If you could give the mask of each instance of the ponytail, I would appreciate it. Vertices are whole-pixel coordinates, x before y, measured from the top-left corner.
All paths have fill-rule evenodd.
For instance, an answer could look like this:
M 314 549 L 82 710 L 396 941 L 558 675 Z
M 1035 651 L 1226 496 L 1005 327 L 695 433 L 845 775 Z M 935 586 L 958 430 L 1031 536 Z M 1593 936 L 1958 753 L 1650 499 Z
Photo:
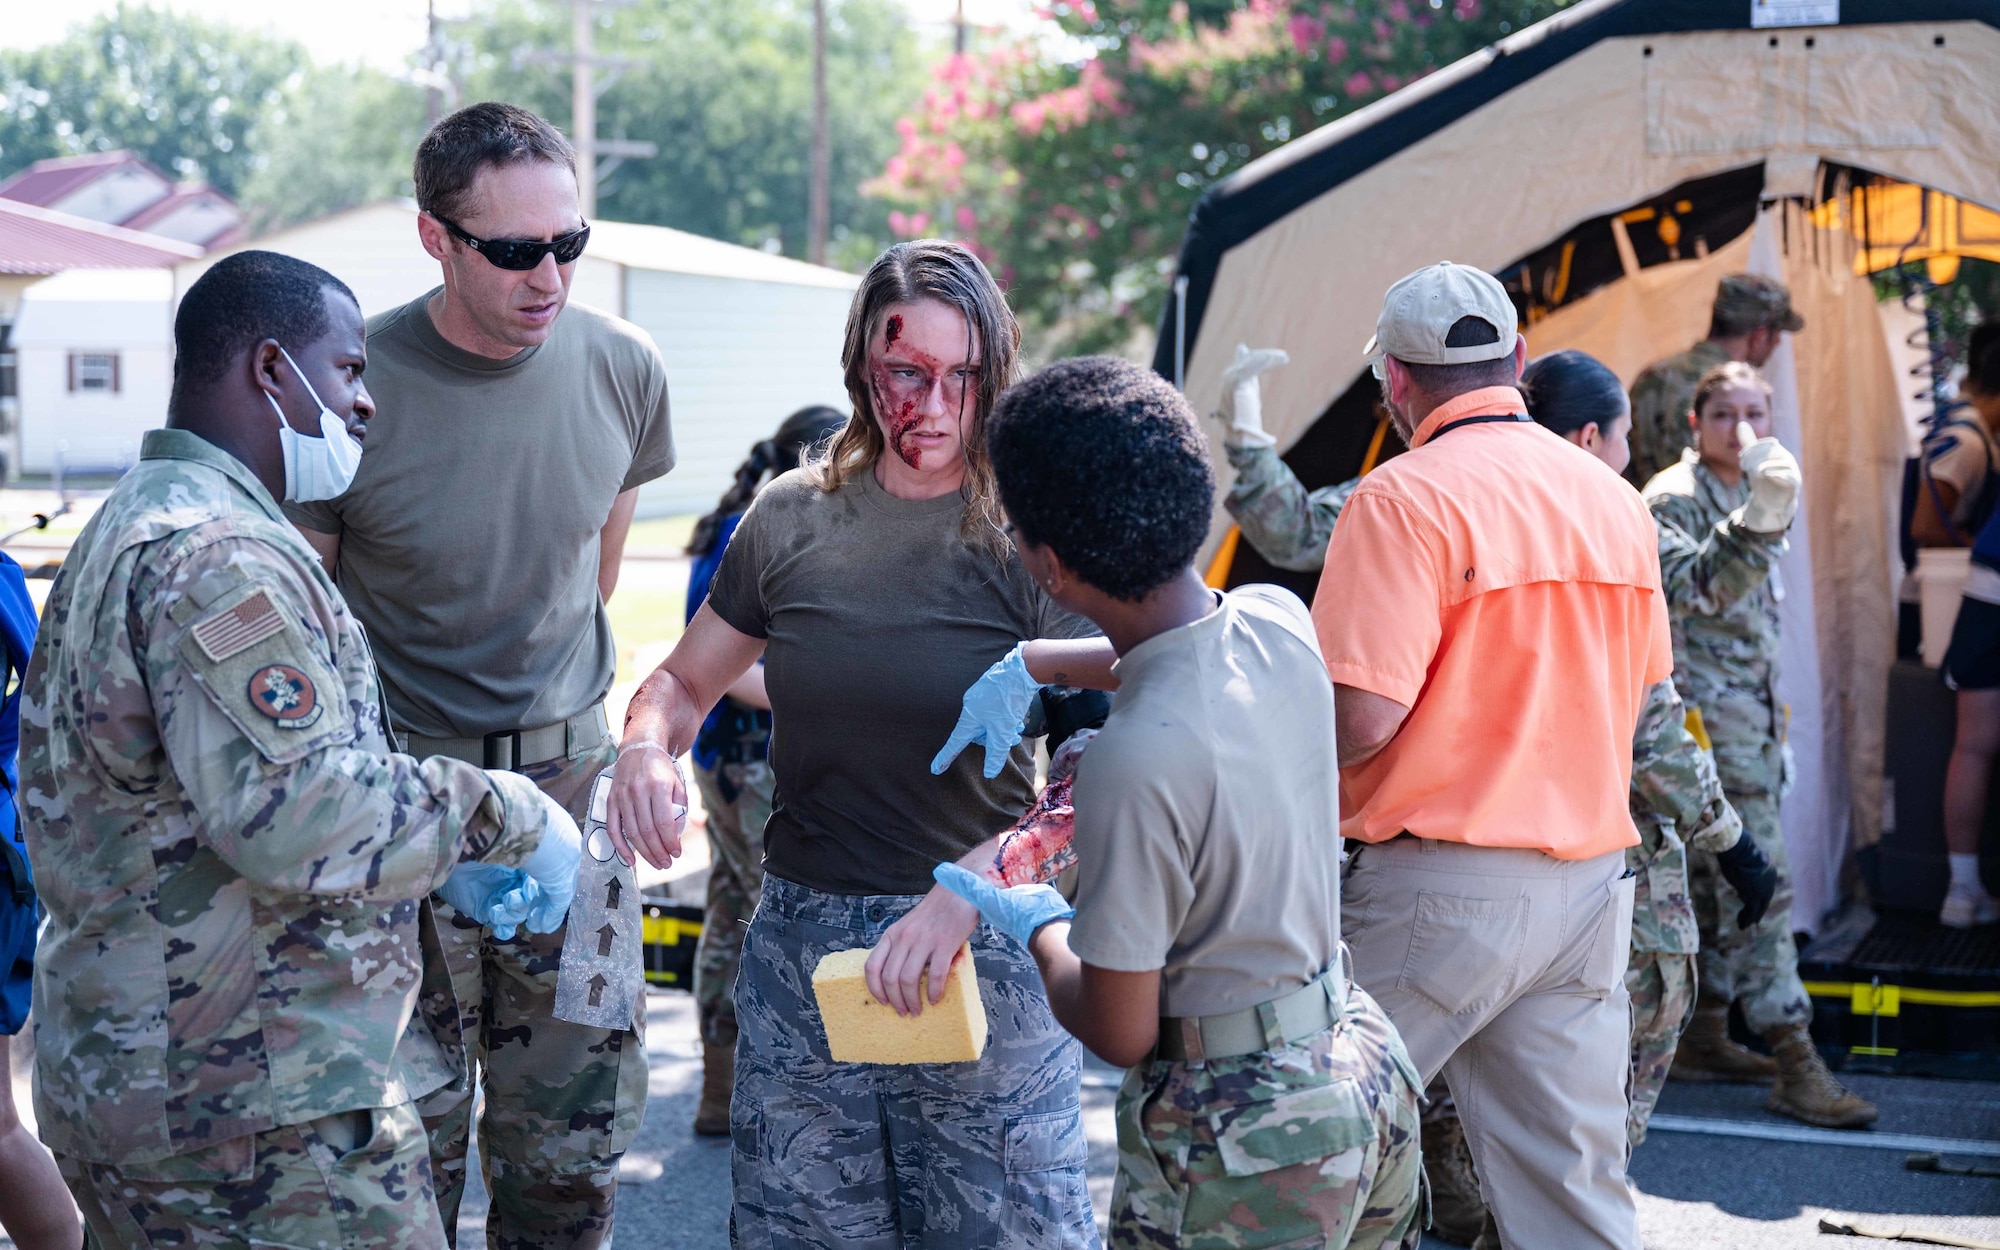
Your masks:
M 691 556 L 709 555 L 724 522 L 747 509 L 768 475 L 772 478 L 798 467 L 805 452 L 844 425 L 846 417 L 827 406 L 812 406 L 795 412 L 784 421 L 772 437 L 753 445 L 749 456 L 735 471 L 734 479 L 713 510 L 695 524 L 686 552 Z

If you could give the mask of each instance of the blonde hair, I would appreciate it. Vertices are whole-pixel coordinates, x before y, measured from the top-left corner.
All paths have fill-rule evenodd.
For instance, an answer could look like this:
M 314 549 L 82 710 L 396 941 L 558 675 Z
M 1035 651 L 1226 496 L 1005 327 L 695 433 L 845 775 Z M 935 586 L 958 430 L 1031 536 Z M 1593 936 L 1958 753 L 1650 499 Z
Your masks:
M 1695 388 L 1689 411 L 1698 418 L 1709 399 L 1722 390 L 1739 386 L 1760 388 L 1768 402 L 1772 395 L 1771 385 L 1756 368 L 1743 361 L 1727 361 L 1712 368 L 1702 375 Z
M 1020 329 L 995 280 L 978 257 L 959 244 L 928 238 L 896 244 L 880 255 L 868 269 L 851 303 L 842 355 L 845 384 L 853 408 L 845 426 L 803 465 L 809 479 L 824 491 L 835 491 L 863 472 L 871 471 L 888 446 L 874 411 L 868 368 L 868 345 L 886 307 L 928 298 L 950 306 L 961 312 L 980 353 L 977 381 L 971 393 L 973 419 L 964 436 L 965 479 L 960 491 L 966 503 L 961 532 L 968 545 L 982 547 L 1003 559 L 1012 551 L 1005 531 L 997 487 L 984 440 L 985 422 L 1001 392 L 1017 379 Z

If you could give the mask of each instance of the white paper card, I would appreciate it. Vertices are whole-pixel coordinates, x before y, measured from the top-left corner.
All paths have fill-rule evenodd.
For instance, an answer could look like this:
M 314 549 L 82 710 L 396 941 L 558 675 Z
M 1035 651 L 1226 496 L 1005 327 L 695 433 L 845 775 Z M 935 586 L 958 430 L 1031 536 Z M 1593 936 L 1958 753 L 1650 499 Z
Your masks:
M 1770 28 L 1833 25 L 1839 25 L 1839 0 L 1751 0 L 1751 24 L 1754 29 Z

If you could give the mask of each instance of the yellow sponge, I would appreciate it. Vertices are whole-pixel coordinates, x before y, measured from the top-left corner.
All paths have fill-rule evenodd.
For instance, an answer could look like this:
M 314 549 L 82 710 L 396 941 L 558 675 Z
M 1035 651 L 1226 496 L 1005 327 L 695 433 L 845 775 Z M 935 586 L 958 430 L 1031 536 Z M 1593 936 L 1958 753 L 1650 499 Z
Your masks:
M 825 955 L 814 970 L 812 982 L 833 1059 L 842 1062 L 894 1064 L 970 1062 L 980 1057 L 987 1039 L 987 1023 L 969 942 L 954 961 L 943 1000 L 933 1005 L 928 1000 L 928 971 L 923 978 L 925 1003 L 920 1015 L 905 1018 L 874 998 L 866 984 L 864 967 L 871 950 L 858 948 Z

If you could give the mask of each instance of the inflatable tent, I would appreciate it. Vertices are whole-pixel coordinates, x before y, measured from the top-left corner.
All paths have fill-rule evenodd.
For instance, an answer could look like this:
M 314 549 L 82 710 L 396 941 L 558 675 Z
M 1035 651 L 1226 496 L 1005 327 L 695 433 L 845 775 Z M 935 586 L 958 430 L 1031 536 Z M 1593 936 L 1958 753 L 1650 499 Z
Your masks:
M 1343 480 L 1393 452 L 1360 354 L 1388 284 L 1439 258 L 1485 266 L 1513 290 L 1533 354 L 1574 346 L 1600 357 L 1624 378 L 1703 337 L 1717 279 L 1734 270 L 1766 272 L 1787 282 L 1808 325 L 1769 361 L 1779 433 L 1804 463 L 1806 506 L 1787 559 L 1785 686 L 1799 783 L 1784 807 L 1802 926 L 1815 927 L 1846 895 L 1853 850 L 1877 841 L 1883 824 L 1884 702 L 1894 650 L 1895 522 L 1902 462 L 1910 450 L 1900 390 L 1868 271 L 1890 262 L 2000 243 L 1977 237 L 2000 202 L 2000 0 L 1589 0 L 1265 156 L 1207 194 L 1194 210 L 1156 347 L 1155 368 L 1182 385 L 1198 412 L 1216 407 L 1220 373 L 1238 342 L 1287 349 L 1292 363 L 1265 376 L 1264 421 L 1307 486 Z M 1314 584 L 1270 570 L 1234 534 L 1218 508 L 1208 554 L 1227 581 L 1284 580 L 1310 595 Z M 1951 224 L 1926 219 L 1927 190 L 1974 210 Z

